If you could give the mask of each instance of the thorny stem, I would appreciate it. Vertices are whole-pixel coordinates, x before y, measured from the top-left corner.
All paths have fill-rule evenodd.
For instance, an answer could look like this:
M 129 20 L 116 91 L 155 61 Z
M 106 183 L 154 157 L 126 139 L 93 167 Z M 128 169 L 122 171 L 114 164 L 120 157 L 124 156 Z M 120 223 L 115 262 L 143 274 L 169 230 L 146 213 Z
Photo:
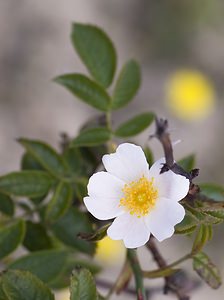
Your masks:
M 137 296 L 137 300 L 147 300 L 146 295 L 146 294 L 143 283 L 143 273 L 140 266 L 135 249 L 128 249 L 127 252 L 127 256 L 129 261 L 134 275 L 136 288 Z
M 169 269 L 174 267 L 178 265 L 186 260 L 191 258 L 193 254 L 189 254 L 185 255 L 176 261 L 167 266 L 167 264 L 165 260 L 159 251 L 154 241 L 154 238 L 151 238 L 147 244 L 147 247 L 150 251 L 155 261 L 160 269 Z M 169 290 L 176 294 L 177 298 L 180 300 L 189 300 L 189 297 L 183 293 L 183 292 L 178 284 L 176 280 L 176 276 L 178 276 L 178 274 L 175 274 L 165 277 L 165 282 L 164 293 L 166 294 Z

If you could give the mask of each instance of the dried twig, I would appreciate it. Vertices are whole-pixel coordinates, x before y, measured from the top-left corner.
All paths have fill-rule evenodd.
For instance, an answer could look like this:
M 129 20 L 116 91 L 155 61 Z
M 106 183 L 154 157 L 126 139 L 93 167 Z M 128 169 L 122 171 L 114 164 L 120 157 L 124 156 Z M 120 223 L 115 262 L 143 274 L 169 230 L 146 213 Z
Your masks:
M 156 117 L 156 130 L 155 134 L 150 137 L 156 137 L 160 141 L 162 145 L 164 150 L 165 158 L 166 163 L 162 166 L 161 171 L 161 173 L 163 173 L 169 170 L 170 170 L 177 174 L 184 176 L 188 179 L 190 180 L 190 186 L 188 196 L 189 199 L 194 198 L 194 197 L 200 190 L 198 186 L 192 183 L 192 180 L 199 175 L 199 169 L 194 169 L 189 172 L 185 171 L 181 166 L 176 163 L 174 159 L 172 143 L 171 144 L 170 135 L 168 129 L 168 121 L 164 119 L 160 119 Z
M 162 167 L 160 172 L 161 174 L 170 170 L 179 175 L 185 176 L 190 182 L 189 194 L 185 197 L 192 200 L 199 191 L 199 187 L 191 182 L 199 173 L 199 169 L 194 169 L 189 172 L 185 171 L 182 167 L 175 162 L 173 153 L 173 149 L 168 129 L 168 121 L 163 119 L 156 118 L 156 131 L 153 137 L 156 137 L 162 144 L 165 156 L 165 163 Z M 185 293 L 184 287 L 187 283 L 186 282 L 186 277 L 183 281 L 183 277 L 180 273 L 181 271 L 176 273 L 165 278 L 165 282 L 164 293 L 171 291 L 176 295 L 179 300 L 189 300 L 190 298 Z M 150 251 L 155 261 L 159 268 L 166 268 L 167 264 L 163 257 L 160 253 L 154 241 L 152 236 L 147 245 L 147 247 Z
M 171 170 L 175 173 L 184 176 L 190 180 L 191 182 L 199 173 L 199 169 L 193 169 L 192 171 L 188 172 L 187 172 L 180 166 L 174 161 L 173 150 L 168 129 L 168 121 L 164 119 L 160 119 L 156 118 L 156 131 L 154 135 L 151 137 L 157 137 L 161 143 L 163 147 L 165 156 L 166 163 L 164 165 L 161 169 L 161 173 L 163 173 L 169 170 Z
M 185 290 L 184 287 L 186 283 L 186 278 L 183 277 L 181 273 L 183 271 L 180 271 L 172 275 L 165 277 L 164 295 L 165 294 L 166 294 L 170 291 L 171 291 L 177 296 L 178 300 L 187 300 L 191 299 L 185 294 Z M 162 269 L 167 267 L 167 264 L 165 260 L 157 248 L 153 237 L 152 236 L 147 244 L 147 247 L 150 251 L 158 267 Z

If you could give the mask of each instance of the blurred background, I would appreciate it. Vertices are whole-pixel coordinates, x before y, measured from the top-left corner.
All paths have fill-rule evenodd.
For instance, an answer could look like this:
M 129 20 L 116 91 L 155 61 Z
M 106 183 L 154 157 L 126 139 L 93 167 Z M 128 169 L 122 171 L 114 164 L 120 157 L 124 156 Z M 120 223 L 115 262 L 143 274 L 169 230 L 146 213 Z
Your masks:
M 116 124 L 126 120 L 137 112 L 154 111 L 159 116 L 169 119 L 173 142 L 181 138 L 182 142 L 175 146 L 175 156 L 177 160 L 190 153 L 197 153 L 197 166 L 200 170 L 199 182 L 212 181 L 223 185 L 224 179 L 223 165 L 224 161 L 223 151 L 224 143 L 223 127 L 224 105 L 224 2 L 220 0 L 171 0 L 167 1 L 157 0 L 127 0 L 123 1 L 83 0 L 65 0 L 61 1 L 49 0 L 42 1 L 32 0 L 0 0 L 0 161 L 0 173 L 2 174 L 19 168 L 22 149 L 15 141 L 19 136 L 44 140 L 54 146 L 58 146 L 60 132 L 66 132 L 73 137 L 84 122 L 98 113 L 95 110 L 78 101 L 63 88 L 52 82 L 52 78 L 63 73 L 85 71 L 70 42 L 71 21 L 92 23 L 104 28 L 114 42 L 118 53 L 118 67 L 131 57 L 138 60 L 142 69 L 142 86 L 135 100 L 127 108 L 114 113 L 113 122 Z M 207 251 L 224 270 L 223 254 L 224 244 L 220 238 L 224 231 L 220 229 L 215 234 L 213 245 L 209 246 Z M 176 250 L 186 252 L 189 246 L 188 241 L 175 236 L 177 243 L 164 242 L 165 255 L 172 261 L 175 256 Z M 214 292 L 204 285 L 193 293 L 193 299 L 224 299 L 224 287 Z M 163 152 L 157 141 L 152 140 L 149 145 L 155 152 L 155 158 L 159 158 Z M 149 134 L 153 134 L 153 127 L 133 140 L 141 144 L 145 142 Z M 153 299 L 164 299 L 161 295 L 156 295 Z M 125 299 L 123 295 L 120 299 Z

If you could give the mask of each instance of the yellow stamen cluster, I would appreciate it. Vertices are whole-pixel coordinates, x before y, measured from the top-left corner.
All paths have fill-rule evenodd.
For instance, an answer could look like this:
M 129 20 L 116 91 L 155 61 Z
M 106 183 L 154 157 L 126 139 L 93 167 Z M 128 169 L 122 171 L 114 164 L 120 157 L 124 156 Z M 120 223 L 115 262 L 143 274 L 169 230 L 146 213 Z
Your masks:
M 124 206 L 126 210 L 130 212 L 131 215 L 135 215 L 139 217 L 147 215 L 154 206 L 157 198 L 158 196 L 158 190 L 154 187 L 153 182 L 153 177 L 150 182 L 148 179 L 143 176 L 142 176 L 139 180 L 126 184 L 122 190 L 124 194 L 124 197 L 120 199 L 120 206 Z

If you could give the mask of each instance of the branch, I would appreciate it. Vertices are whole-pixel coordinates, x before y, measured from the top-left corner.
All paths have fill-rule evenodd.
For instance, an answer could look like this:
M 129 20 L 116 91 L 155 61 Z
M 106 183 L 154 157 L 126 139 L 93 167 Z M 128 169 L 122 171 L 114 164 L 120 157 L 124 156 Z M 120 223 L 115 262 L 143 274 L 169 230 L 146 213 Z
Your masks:
M 166 163 L 164 165 L 161 170 L 161 174 L 169 170 L 171 170 L 175 173 L 184 176 L 190 180 L 191 182 L 199 173 L 199 169 L 194 169 L 190 172 L 186 172 L 182 167 L 175 163 L 173 153 L 173 149 L 168 129 L 168 121 L 164 119 L 158 119 L 157 116 L 155 120 L 156 122 L 156 131 L 154 135 L 151 137 L 156 137 L 161 143 L 163 147 L 165 156 Z
M 189 300 L 190 298 L 185 293 L 184 288 L 186 284 L 185 279 L 187 278 L 182 278 L 182 280 L 180 280 L 181 271 L 179 271 L 174 274 L 166 277 L 165 278 L 164 294 L 166 294 L 170 291 L 172 291 L 177 297 L 177 299 L 182 300 Z M 151 237 L 149 241 L 146 245 L 147 247 L 151 253 L 158 267 L 161 269 L 171 268 L 191 257 L 187 255 L 183 257 L 174 263 L 168 266 L 165 260 L 159 251 L 154 241 L 154 238 Z

